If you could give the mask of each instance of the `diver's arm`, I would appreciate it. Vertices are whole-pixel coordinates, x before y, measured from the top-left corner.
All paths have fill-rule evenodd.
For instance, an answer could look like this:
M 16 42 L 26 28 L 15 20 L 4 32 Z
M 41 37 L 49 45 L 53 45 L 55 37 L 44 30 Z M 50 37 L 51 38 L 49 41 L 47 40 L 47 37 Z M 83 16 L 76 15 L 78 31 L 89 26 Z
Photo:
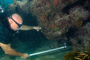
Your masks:
M 26 53 L 22 53 L 18 52 L 12 48 L 11 48 L 10 44 L 6 44 L 0 43 L 1 48 L 2 48 L 5 53 L 6 54 L 14 56 L 19 56 L 23 58 L 26 58 L 30 56 Z
M 32 30 L 30 29 L 40 30 L 42 28 L 37 26 L 32 26 L 22 25 L 20 29 L 21 30 Z

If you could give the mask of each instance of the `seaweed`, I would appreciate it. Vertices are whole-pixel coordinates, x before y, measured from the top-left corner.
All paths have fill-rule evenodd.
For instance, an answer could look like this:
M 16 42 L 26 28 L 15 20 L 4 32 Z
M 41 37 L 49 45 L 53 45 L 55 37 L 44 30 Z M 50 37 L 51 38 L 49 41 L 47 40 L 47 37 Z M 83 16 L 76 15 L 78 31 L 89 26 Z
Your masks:
M 73 52 L 67 52 L 63 59 L 64 60 L 74 60 L 74 58 L 78 53 L 79 55 L 80 50 L 77 50 Z
M 90 58 L 90 49 L 88 48 L 84 49 L 82 50 L 84 51 L 78 50 L 77 50 L 73 52 L 67 52 L 63 59 L 64 60 L 89 60 Z

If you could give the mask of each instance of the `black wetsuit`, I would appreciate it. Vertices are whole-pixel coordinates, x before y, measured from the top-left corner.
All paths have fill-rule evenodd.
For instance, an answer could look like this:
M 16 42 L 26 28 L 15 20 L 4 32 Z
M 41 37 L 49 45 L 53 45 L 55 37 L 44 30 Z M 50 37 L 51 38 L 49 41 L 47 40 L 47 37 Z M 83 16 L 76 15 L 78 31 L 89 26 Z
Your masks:
M 12 39 L 11 38 L 11 32 L 9 28 L 9 25 L 6 19 L 5 21 L 1 22 L 0 23 L 0 42 L 5 44 L 9 44 L 10 43 Z

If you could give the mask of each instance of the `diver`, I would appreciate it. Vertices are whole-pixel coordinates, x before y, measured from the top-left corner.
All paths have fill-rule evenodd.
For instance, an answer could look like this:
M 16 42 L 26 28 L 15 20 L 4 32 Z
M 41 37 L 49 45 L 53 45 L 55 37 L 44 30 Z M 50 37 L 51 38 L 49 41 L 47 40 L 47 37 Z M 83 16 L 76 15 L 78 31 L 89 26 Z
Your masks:
M 5 27 L 1 22 L 0 25 L 0 46 L 5 53 L 6 54 L 14 56 L 18 56 L 24 58 L 28 58 L 29 56 L 30 55 L 26 53 L 22 53 L 17 51 L 11 47 L 10 40 L 11 42 L 10 38 L 11 38 L 9 29 L 6 28 L 8 27 Z M 38 26 L 29 26 L 23 25 L 23 20 L 20 15 L 19 15 L 15 13 L 13 14 L 9 17 L 7 19 L 8 22 L 11 30 L 15 31 L 24 30 L 29 30 L 34 29 L 38 31 L 42 28 Z M 6 24 L 5 23 L 5 25 L 6 25 Z M 12 37 L 12 39 L 13 39 L 13 38 Z

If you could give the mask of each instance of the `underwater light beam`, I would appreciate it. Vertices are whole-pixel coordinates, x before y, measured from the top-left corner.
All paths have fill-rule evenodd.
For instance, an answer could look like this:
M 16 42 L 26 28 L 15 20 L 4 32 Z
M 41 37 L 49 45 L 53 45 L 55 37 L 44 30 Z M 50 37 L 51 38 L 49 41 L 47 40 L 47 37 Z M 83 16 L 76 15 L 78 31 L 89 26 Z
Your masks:
M 54 51 L 61 49 L 67 48 L 65 47 L 67 46 L 63 46 L 58 48 L 57 48 L 44 51 L 31 54 L 28 55 L 31 56 L 32 56 L 41 54 Z

